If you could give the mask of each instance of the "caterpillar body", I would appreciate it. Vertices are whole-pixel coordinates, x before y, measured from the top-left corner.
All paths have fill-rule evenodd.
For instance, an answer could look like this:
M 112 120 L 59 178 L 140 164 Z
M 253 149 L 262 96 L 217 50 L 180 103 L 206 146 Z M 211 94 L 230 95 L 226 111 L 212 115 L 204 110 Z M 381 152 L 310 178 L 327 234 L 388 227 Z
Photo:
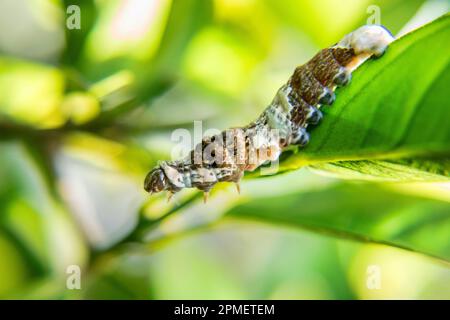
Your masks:
M 169 200 L 172 194 L 186 188 L 196 188 L 204 192 L 205 202 L 209 192 L 217 182 L 235 182 L 239 192 L 239 182 L 245 171 L 252 171 L 268 161 L 276 160 L 284 148 L 290 145 L 305 146 L 309 141 L 309 135 L 306 130 L 309 124 L 317 124 L 323 116 L 319 109 L 323 105 L 331 105 L 335 99 L 334 89 L 338 86 L 345 86 L 351 80 L 351 72 L 370 57 L 380 57 L 394 39 L 390 32 L 380 25 L 365 25 L 347 35 L 334 46 L 321 50 L 309 62 L 296 68 L 292 76 L 277 92 L 272 102 L 255 121 L 244 127 L 228 129 L 217 135 L 204 138 L 185 159 L 174 161 L 163 161 L 147 174 L 144 184 L 145 191 L 155 193 L 165 190 L 169 192 Z

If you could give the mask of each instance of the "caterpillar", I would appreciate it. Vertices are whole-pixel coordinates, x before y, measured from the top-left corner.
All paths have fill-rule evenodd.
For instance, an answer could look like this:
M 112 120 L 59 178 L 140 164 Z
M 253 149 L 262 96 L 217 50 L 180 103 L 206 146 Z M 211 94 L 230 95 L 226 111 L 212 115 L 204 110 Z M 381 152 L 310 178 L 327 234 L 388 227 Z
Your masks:
M 220 134 L 204 138 L 195 147 L 186 158 L 175 161 L 162 161 L 146 175 L 143 188 L 150 194 L 168 190 L 169 200 L 173 194 L 185 188 L 196 188 L 204 192 L 204 201 L 207 201 L 209 192 L 217 182 L 235 182 L 239 193 L 240 191 L 239 182 L 246 171 L 252 171 L 267 162 L 276 160 L 286 146 L 293 145 L 304 146 L 309 142 L 308 125 L 317 125 L 323 116 L 319 108 L 323 105 L 332 105 L 335 99 L 335 87 L 347 85 L 350 81 L 352 72 L 369 58 L 382 56 L 394 38 L 388 30 L 379 25 L 365 25 L 347 35 L 334 46 L 321 50 L 308 62 L 296 68 L 289 80 L 278 90 L 271 103 L 255 121 L 246 126 L 224 130 Z

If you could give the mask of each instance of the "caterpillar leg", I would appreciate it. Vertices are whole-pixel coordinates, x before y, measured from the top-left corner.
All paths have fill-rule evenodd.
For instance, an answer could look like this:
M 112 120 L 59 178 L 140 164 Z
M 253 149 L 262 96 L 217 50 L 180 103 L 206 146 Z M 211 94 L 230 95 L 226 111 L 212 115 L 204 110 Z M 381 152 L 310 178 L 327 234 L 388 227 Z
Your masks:
M 292 138 L 291 144 L 302 146 L 304 146 L 308 144 L 309 142 L 309 134 L 306 130 L 306 128 L 300 127 L 302 128 L 298 128 L 296 132 L 293 133 Z
M 208 202 L 210 192 L 214 185 L 215 184 L 204 184 L 200 185 L 196 185 L 197 189 L 203 192 L 203 202 L 206 203 Z
M 309 110 L 306 116 L 306 120 L 308 124 L 316 125 L 319 123 L 323 116 L 322 112 L 317 108 L 312 106 L 310 106 Z
M 175 193 L 176 192 L 168 191 L 167 196 L 167 202 L 170 202 L 173 197 Z
M 204 191 L 203 196 L 203 202 L 206 204 L 209 198 L 209 191 Z
M 340 68 L 340 70 L 336 75 L 333 80 L 334 84 L 338 86 L 344 86 L 348 85 L 351 80 L 352 77 L 350 72 L 349 72 L 344 68 Z
M 324 87 L 321 95 L 319 98 L 319 104 L 324 105 L 332 105 L 334 102 L 336 98 L 335 93 L 330 89 L 326 87 Z
M 239 195 L 241 193 L 240 182 L 235 182 L 236 189 Z

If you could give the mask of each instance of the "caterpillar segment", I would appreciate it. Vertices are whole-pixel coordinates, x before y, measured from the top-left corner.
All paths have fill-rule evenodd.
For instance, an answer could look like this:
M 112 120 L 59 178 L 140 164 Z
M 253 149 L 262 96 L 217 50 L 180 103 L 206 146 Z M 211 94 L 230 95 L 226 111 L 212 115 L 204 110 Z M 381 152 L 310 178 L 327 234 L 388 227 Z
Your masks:
M 272 102 L 255 121 L 244 127 L 228 129 L 215 136 L 203 138 L 202 142 L 196 145 L 187 158 L 181 160 L 160 162 L 145 178 L 144 187 L 150 194 L 168 190 L 169 198 L 175 193 L 185 188 L 196 188 L 204 192 L 205 202 L 210 191 L 217 182 L 234 182 L 240 192 L 239 182 L 246 171 L 252 171 L 267 162 L 276 160 L 285 148 L 290 145 L 304 146 L 309 143 L 308 125 L 317 125 L 323 116 L 319 108 L 324 105 L 332 105 L 336 98 L 334 91 L 338 86 L 346 86 L 350 81 L 352 72 L 365 61 L 371 57 L 381 57 L 394 38 L 384 27 L 375 25 L 366 25 L 347 35 L 334 46 L 321 50 L 307 63 L 296 68 L 289 80 L 277 92 Z

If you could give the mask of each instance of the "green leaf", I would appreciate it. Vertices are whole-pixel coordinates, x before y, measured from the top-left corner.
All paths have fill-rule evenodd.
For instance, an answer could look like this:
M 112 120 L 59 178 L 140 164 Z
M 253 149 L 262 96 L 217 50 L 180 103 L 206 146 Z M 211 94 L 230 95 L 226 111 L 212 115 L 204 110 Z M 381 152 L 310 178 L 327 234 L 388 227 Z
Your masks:
M 189 43 L 199 30 L 209 23 L 213 14 L 212 3 L 208 1 L 180 0 L 172 3 L 167 23 L 162 38 L 160 46 L 155 55 L 148 59 L 133 65 L 131 68 L 136 76 L 136 81 L 127 92 L 125 96 L 129 96 L 124 102 L 116 105 L 112 108 L 103 111 L 99 118 L 92 122 L 93 126 L 116 119 L 121 115 L 128 114 L 133 110 L 142 106 L 142 104 L 150 101 L 163 93 L 171 87 L 177 76 L 184 55 Z
M 206 25 L 211 21 L 213 10 L 211 2 L 207 1 L 183 0 L 173 2 L 165 31 L 161 43 L 160 47 L 149 68 L 141 74 L 138 74 L 139 77 L 136 91 L 138 95 L 138 100 L 144 100 L 153 96 L 153 91 L 161 90 L 159 87 L 155 89 L 152 87 L 156 84 L 163 87 L 177 74 L 187 47 L 194 36 Z
M 366 242 L 380 243 L 422 253 L 445 260 L 450 261 L 450 224 L 449 203 L 392 192 L 377 185 L 341 183 L 330 188 L 318 191 L 312 191 L 275 197 L 258 198 L 237 206 L 226 214 L 231 217 L 249 219 L 301 228 L 340 237 Z
M 87 37 L 94 26 L 98 15 L 97 6 L 96 8 L 95 2 L 88 0 L 80 0 L 76 1 L 68 0 L 64 0 L 62 9 L 63 9 L 65 17 L 71 17 L 66 11 L 69 6 L 74 5 L 80 7 L 80 29 L 70 29 L 64 26 L 66 41 L 66 46 L 61 57 L 61 62 L 67 65 L 71 65 L 77 67 L 84 48 Z M 62 20 L 66 23 L 66 19 Z
M 367 15 L 362 18 L 357 25 L 354 26 L 355 30 L 359 26 L 368 22 L 369 19 L 379 13 L 380 17 L 380 23 L 387 28 L 394 34 L 397 34 L 414 15 L 425 2 L 424 0 L 411 0 L 407 1 L 399 0 L 371 0 L 366 11 Z
M 402 159 L 400 160 L 374 160 L 352 161 L 343 161 L 328 163 L 320 163 L 312 166 L 313 169 L 324 170 L 330 175 L 340 178 L 366 180 L 401 181 L 446 181 L 450 175 L 450 163 L 449 159 L 434 160 L 420 159 Z
M 27 282 L 30 283 L 51 276 L 54 281 L 59 281 L 66 275 L 65 270 L 69 264 L 74 263 L 83 266 L 87 259 L 87 249 L 81 235 L 63 206 L 55 188 L 54 177 L 49 171 L 47 159 L 42 153 L 41 146 L 35 140 L 24 143 L 13 142 L 0 144 L 0 178 L 2 182 L 0 186 L 0 238 L 7 240 L 9 244 L 13 246 L 22 263 L 20 267 L 26 270 Z M 0 247 L 0 256 L 7 256 Z M 60 287 L 64 286 L 64 281 L 61 281 Z
M 448 159 L 450 152 L 450 128 L 447 123 L 450 116 L 448 105 L 447 87 L 450 80 L 450 68 L 448 51 L 450 40 L 450 15 L 447 14 L 431 23 L 395 41 L 382 58 L 367 62 L 354 73 L 352 82 L 348 87 L 337 90 L 337 100 L 333 106 L 324 110 L 324 118 L 318 127 L 313 129 L 311 135 L 311 143 L 304 149 L 283 155 L 280 167 L 281 171 L 296 169 L 301 166 L 327 162 L 365 160 L 431 157 L 437 160 Z M 344 165 L 348 169 L 359 164 Z M 364 169 L 358 172 L 367 171 L 367 161 Z M 444 171 L 444 177 L 448 177 L 448 171 Z M 384 166 L 373 161 L 376 166 Z

